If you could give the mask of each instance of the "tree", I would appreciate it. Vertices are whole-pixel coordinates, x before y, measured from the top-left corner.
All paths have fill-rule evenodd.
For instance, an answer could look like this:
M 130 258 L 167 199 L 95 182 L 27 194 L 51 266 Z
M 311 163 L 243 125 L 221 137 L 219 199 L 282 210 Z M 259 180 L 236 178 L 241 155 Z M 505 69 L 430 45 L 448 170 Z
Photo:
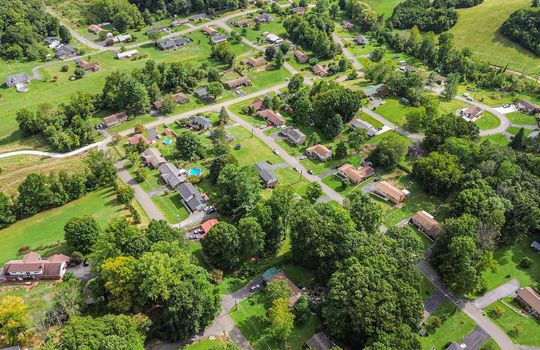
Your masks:
M 27 307 L 22 297 L 9 295 L 0 299 L 0 335 L 3 339 L 3 343 L 10 345 L 13 345 L 17 343 L 19 336 L 26 332 L 28 325 Z
M 151 220 L 147 227 L 145 231 L 146 236 L 151 243 L 155 243 L 163 241 L 166 242 L 170 242 L 175 241 L 181 239 L 181 233 L 176 229 L 172 227 L 164 220 Z
M 334 154 L 335 159 L 342 159 L 346 157 L 347 157 L 347 147 L 344 142 L 339 142 L 336 147 Z
M 289 81 L 288 86 L 288 91 L 291 93 L 295 93 L 300 90 L 303 86 L 304 77 L 300 74 L 298 73 L 294 75 L 293 76 Z
M 171 94 L 167 94 L 163 96 L 161 103 L 161 107 L 159 111 L 163 114 L 169 114 L 173 112 L 175 107 L 176 107 L 176 102 L 174 98 Z
M 15 209 L 13 204 L 10 198 L 6 196 L 3 192 L 0 192 L 0 229 L 8 226 L 16 220 Z
M 426 150 L 431 151 L 436 150 L 441 145 L 450 137 L 458 137 L 474 141 L 477 139 L 479 132 L 478 126 L 474 123 L 469 123 L 462 118 L 453 114 L 447 114 L 439 117 L 430 122 L 426 130 L 424 139 L 422 145 Z
M 84 159 L 86 167 L 88 168 L 88 172 L 86 175 L 86 183 L 88 191 L 113 184 L 116 178 L 116 169 L 110 156 L 103 151 L 99 150 L 94 150 Z
M 360 191 L 354 191 L 347 196 L 344 207 L 350 212 L 351 219 L 355 224 L 357 231 L 364 231 L 371 234 L 374 234 L 379 231 L 379 228 L 382 222 L 383 211 L 379 204 L 373 201 L 370 196 Z
M 281 68 L 285 60 L 285 57 L 282 51 L 281 50 L 277 50 L 276 54 L 274 55 L 273 62 L 276 67 Z
M 293 102 L 292 107 L 293 111 L 292 116 L 294 120 L 298 123 L 303 125 L 307 125 L 313 116 L 314 110 L 311 102 L 308 96 L 303 94 Z
M 287 298 L 280 298 L 275 300 L 270 308 L 268 317 L 270 322 L 270 327 L 275 337 L 283 341 L 285 341 L 291 335 L 294 325 L 294 315 L 291 311 L 289 307 L 289 302 Z
M 383 59 L 385 52 L 386 51 L 382 48 L 376 48 L 375 50 L 370 53 L 369 58 L 374 62 L 379 62 Z
M 247 259 L 254 256 L 258 256 L 264 252 L 265 238 L 265 233 L 260 225 L 254 217 L 247 217 L 240 219 L 238 225 L 238 233 L 240 245 L 240 249 L 239 251 L 243 256 L 243 260 Z
M 113 110 L 123 110 L 137 115 L 145 112 L 148 110 L 150 103 L 148 92 L 144 84 L 138 81 L 130 74 L 123 72 L 112 72 L 106 79 L 101 98 L 104 107 Z
M 302 295 L 297 301 L 295 305 L 293 310 L 295 317 L 295 323 L 299 325 L 304 325 L 308 322 L 311 315 L 310 303 L 310 299 L 306 295 Z
M 442 93 L 442 96 L 445 100 L 450 101 L 457 95 L 458 89 L 460 83 L 461 77 L 459 74 L 455 73 L 449 75 L 446 81 L 444 89 Z
M 85 254 L 90 252 L 92 247 L 95 243 L 101 231 L 98 223 L 92 216 L 84 216 L 82 217 L 73 217 L 64 225 L 64 238 L 68 244 L 75 250 Z
M 311 146 L 318 144 L 322 141 L 317 133 L 318 132 L 313 132 L 307 137 L 306 142 L 306 143 L 308 147 Z
M 18 187 L 19 196 L 17 197 L 16 210 L 18 218 L 28 217 L 33 215 L 40 211 L 51 207 L 51 199 L 53 196 L 52 192 L 48 186 L 46 176 L 41 174 L 30 173 Z
M 224 124 L 228 123 L 228 122 L 230 118 L 228 113 L 224 106 L 222 107 L 220 111 L 219 117 L 219 121 Z
M 509 145 L 514 149 L 517 150 L 522 150 L 525 148 L 526 142 L 525 135 L 525 131 L 523 127 L 521 127 L 516 135 L 514 136 Z
M 236 217 L 242 217 L 249 213 L 259 200 L 261 187 L 258 175 L 252 167 L 239 167 L 233 164 L 227 164 L 221 171 L 217 180 L 219 196 L 218 204 L 220 208 L 223 212 Z
M 208 258 L 212 264 L 225 271 L 231 271 L 237 269 L 240 262 L 241 246 L 238 233 L 236 227 L 225 222 L 221 222 L 212 227 L 212 228 L 201 241 L 202 248 L 204 253 Z
M 407 143 L 399 135 L 391 134 L 387 134 L 381 141 L 374 150 L 370 153 L 369 158 L 373 163 L 374 165 L 382 168 L 386 170 L 390 170 L 397 166 L 399 162 L 403 159 L 406 154 L 407 150 Z
M 433 152 L 426 157 L 418 160 L 413 164 L 413 174 L 419 181 L 419 182 L 426 192 L 443 196 L 447 195 L 457 188 L 461 181 L 462 173 L 461 168 L 457 162 L 457 157 L 452 155 Z
M 218 60 L 225 64 L 232 65 L 234 62 L 235 55 L 234 51 L 231 46 L 227 41 L 226 41 L 213 46 L 212 47 L 212 56 Z
M 313 204 L 322 196 L 323 192 L 321 185 L 317 182 L 311 182 L 306 189 L 306 191 L 304 197 L 308 201 Z
M 63 44 L 69 44 L 72 38 L 72 36 L 69 30 L 65 26 L 61 25 L 60 27 L 59 25 L 59 35 L 60 39 Z
M 361 128 L 355 128 L 350 131 L 350 132 L 347 137 L 347 142 L 349 147 L 353 149 L 356 153 L 359 151 L 361 146 L 369 139 L 369 137 L 366 130 Z
M 214 100 L 217 99 L 223 92 L 223 85 L 219 82 L 211 82 L 207 85 L 208 95 L 211 96 Z
M 224 153 L 216 156 L 212 160 L 210 164 L 210 171 L 209 175 L 210 179 L 213 183 L 216 183 L 222 170 L 226 165 L 231 164 L 237 167 L 238 161 L 232 154 L 228 153 Z
M 191 132 L 187 131 L 183 131 L 177 135 L 176 140 L 176 148 L 181 158 L 185 160 L 191 160 L 195 158 L 195 156 L 201 156 L 203 147 L 197 135 Z
M 134 190 L 130 185 L 126 184 L 119 180 L 118 179 L 115 185 L 117 199 L 120 203 L 128 205 L 133 199 L 135 194 Z
M 275 47 L 273 46 L 268 46 L 265 50 L 265 56 L 268 61 L 272 61 L 273 60 L 275 55 L 277 51 Z
M 108 307 L 118 312 L 126 312 L 137 309 L 139 303 L 138 298 L 138 286 L 140 282 L 138 265 L 137 261 L 134 257 L 124 256 L 118 256 L 118 257 L 106 259 L 100 267 L 100 276 L 103 280 L 104 287 L 107 292 L 106 296 Z
M 161 37 L 161 32 L 159 31 L 153 31 L 147 35 L 149 40 L 153 41 L 155 44 Z

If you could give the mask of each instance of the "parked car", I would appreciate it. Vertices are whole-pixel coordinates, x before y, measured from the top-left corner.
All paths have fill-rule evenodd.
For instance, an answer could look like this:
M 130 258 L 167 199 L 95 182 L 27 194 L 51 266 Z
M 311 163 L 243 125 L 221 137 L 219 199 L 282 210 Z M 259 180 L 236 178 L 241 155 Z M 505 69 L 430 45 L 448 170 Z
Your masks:
M 310 169 L 306 171 L 308 172 L 307 173 L 311 175 L 314 175 L 314 172 Z
M 296 167 L 293 167 L 293 170 L 297 171 L 295 172 L 300 172 L 300 169 Z
M 279 155 L 279 151 L 278 150 L 274 148 L 273 151 L 274 154 Z
M 251 286 L 250 287 L 250 292 L 253 293 L 259 290 L 260 288 L 261 290 L 261 288 L 260 284 L 255 284 Z
M 216 212 L 216 208 L 213 206 L 209 206 L 204 209 L 204 210 L 206 214 L 207 215 L 208 215 L 212 214 Z
M 379 177 L 377 178 L 376 179 L 375 177 L 374 182 L 378 182 L 382 179 Z

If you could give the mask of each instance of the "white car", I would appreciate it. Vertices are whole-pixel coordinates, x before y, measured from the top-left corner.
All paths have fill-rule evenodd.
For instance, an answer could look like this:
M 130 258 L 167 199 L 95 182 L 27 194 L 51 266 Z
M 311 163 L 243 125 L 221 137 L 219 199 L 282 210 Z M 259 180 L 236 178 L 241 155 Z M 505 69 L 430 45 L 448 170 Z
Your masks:
M 474 98 L 470 96 L 469 95 L 466 99 L 469 101 L 474 101 Z
M 277 149 L 273 149 L 273 153 L 277 155 L 279 155 L 279 151 Z

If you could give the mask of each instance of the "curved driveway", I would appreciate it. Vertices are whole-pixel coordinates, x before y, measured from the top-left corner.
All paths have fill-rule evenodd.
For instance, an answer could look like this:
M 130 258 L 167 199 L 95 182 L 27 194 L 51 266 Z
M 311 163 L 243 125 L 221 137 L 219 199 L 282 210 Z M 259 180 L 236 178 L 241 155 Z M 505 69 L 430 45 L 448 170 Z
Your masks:
M 495 109 L 491 107 L 481 103 L 474 101 L 469 101 L 464 97 L 460 96 L 456 96 L 455 99 L 466 103 L 470 105 L 478 107 L 485 111 L 486 111 L 496 116 L 500 121 L 500 125 L 494 129 L 484 130 L 480 130 L 480 136 L 485 136 L 499 134 L 504 134 L 508 128 L 512 125 L 509 120 L 506 116 Z

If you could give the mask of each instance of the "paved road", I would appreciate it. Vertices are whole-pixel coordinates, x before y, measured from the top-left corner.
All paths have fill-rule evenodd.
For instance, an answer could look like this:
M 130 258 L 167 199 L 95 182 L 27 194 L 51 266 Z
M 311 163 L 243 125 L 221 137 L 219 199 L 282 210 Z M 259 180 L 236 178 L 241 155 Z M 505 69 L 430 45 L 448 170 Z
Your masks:
M 464 339 L 463 344 L 467 346 L 466 347 L 467 350 L 477 350 L 491 337 L 480 327 L 478 326 Z
M 422 274 L 439 290 L 454 304 L 470 318 L 490 336 L 492 337 L 502 350 L 517 350 L 516 345 L 511 340 L 508 335 L 496 326 L 493 322 L 483 315 L 482 311 L 475 307 L 473 303 L 469 301 L 456 296 L 451 292 L 449 290 L 431 266 L 425 260 L 416 265 L 417 267 Z
M 485 136 L 499 134 L 504 134 L 508 128 L 511 124 L 508 118 L 503 114 L 496 110 L 496 109 L 476 101 L 468 101 L 465 97 L 461 96 L 457 96 L 454 98 L 460 101 L 464 102 L 472 106 L 476 106 L 487 112 L 491 113 L 497 117 L 500 121 L 500 125 L 494 129 L 486 130 L 480 130 L 480 136 Z
M 311 182 L 319 182 L 326 196 L 335 201 L 342 203 L 344 198 L 327 185 L 317 176 L 308 174 L 305 168 L 298 159 L 290 155 L 277 144 L 271 136 L 265 135 L 263 131 L 253 126 L 249 123 L 229 110 L 228 112 L 231 119 L 246 129 L 252 131 L 254 135 L 262 141 L 268 146 L 273 149 L 277 149 L 281 158 L 292 167 L 295 167 L 300 170 L 301 176 Z
M 60 24 L 61 24 L 67 28 L 71 34 L 71 36 L 83 44 L 91 48 L 99 51 L 103 51 L 105 48 L 104 46 L 97 43 L 87 38 L 80 34 L 76 31 L 60 16 L 51 8 L 49 7 L 45 7 L 45 11 L 47 12 L 54 17 L 55 17 L 59 20 Z
M 128 160 L 123 160 L 115 164 L 119 178 L 125 183 L 133 187 L 135 192 L 135 197 L 150 219 L 161 220 L 165 220 L 165 218 L 157 206 L 152 202 L 151 198 L 141 187 L 137 182 L 125 168 L 124 166 Z
M 394 130 L 400 134 L 409 138 L 413 140 L 414 141 L 420 141 L 423 139 L 423 135 L 416 134 L 399 127 L 388 120 L 368 107 L 363 107 L 362 111 L 380 122 Z
M 93 148 L 100 146 L 101 142 L 97 142 L 80 148 L 70 152 L 64 153 L 49 152 L 32 150 L 24 150 L 11 152 L 0 154 L 0 158 L 6 158 L 23 155 L 29 155 L 42 156 L 54 158 L 63 158 L 72 156 L 77 155 Z
M 482 309 L 503 298 L 511 295 L 515 293 L 520 287 L 520 283 L 516 279 L 512 279 L 512 280 L 498 287 L 475 300 L 473 303 L 477 308 Z
M 351 63 L 358 71 L 362 71 L 363 67 L 352 54 L 345 45 L 342 38 L 341 38 L 334 32 L 333 31 L 332 36 L 332 37 L 334 41 L 335 42 L 341 46 L 343 54 Z
M 443 293 L 439 290 L 436 290 L 430 298 L 424 302 L 424 316 L 422 322 L 423 323 L 427 320 L 432 313 L 436 311 L 439 306 L 443 303 L 446 298 Z

